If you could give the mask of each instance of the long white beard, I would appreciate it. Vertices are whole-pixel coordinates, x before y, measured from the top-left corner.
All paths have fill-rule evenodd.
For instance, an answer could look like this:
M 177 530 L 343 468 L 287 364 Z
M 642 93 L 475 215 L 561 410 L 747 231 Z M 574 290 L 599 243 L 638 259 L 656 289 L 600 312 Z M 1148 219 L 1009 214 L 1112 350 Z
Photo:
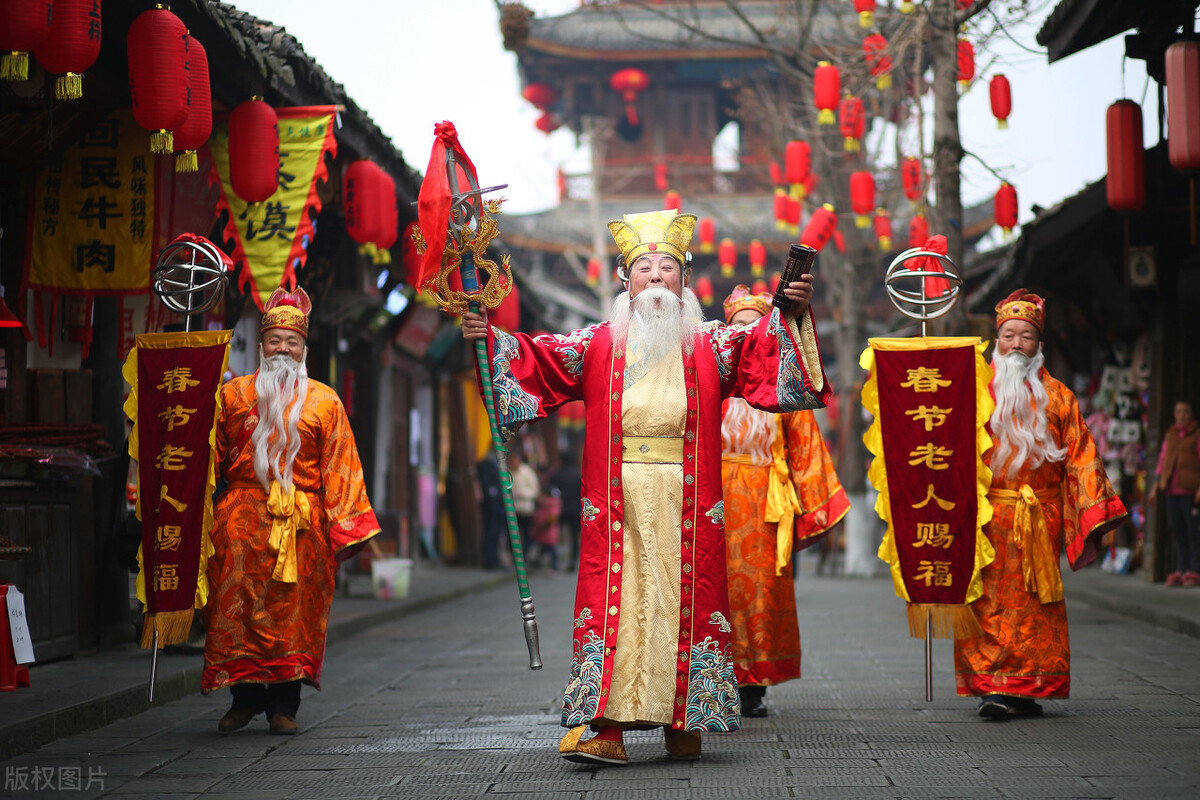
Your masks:
M 751 455 L 754 464 L 761 466 L 771 462 L 771 449 L 777 430 L 777 420 L 776 415 L 754 408 L 742 398 L 734 397 L 729 400 L 722 420 L 722 452 Z
M 1032 359 L 1017 351 L 993 357 L 994 374 L 993 384 L 996 406 L 990 421 L 992 430 L 998 436 L 998 443 L 990 462 L 997 470 L 1009 463 L 1005 476 L 1014 480 L 1023 468 L 1035 469 L 1044 463 L 1062 461 L 1066 454 L 1066 448 L 1057 445 L 1048 429 L 1047 414 L 1049 398 L 1039 373 L 1044 363 L 1044 357 L 1040 350 Z
M 649 368 L 682 350 L 689 355 L 693 351 L 696 323 L 704 318 L 696 294 L 685 287 L 681 299 L 665 288 L 655 287 L 642 290 L 631 303 L 628 292 L 621 293 L 614 299 L 609 316 L 615 345 L 622 348 L 626 345 L 632 321 L 636 318 L 638 340 L 645 347 L 640 357 Z
M 295 460 L 301 445 L 298 423 L 308 392 L 308 378 L 304 361 L 297 361 L 284 353 L 262 359 L 260 346 L 260 367 L 255 382 L 258 401 L 259 421 L 251 436 L 251 442 L 254 448 L 254 471 L 265 490 L 269 491 L 271 480 L 278 481 L 285 492 L 292 489 Z

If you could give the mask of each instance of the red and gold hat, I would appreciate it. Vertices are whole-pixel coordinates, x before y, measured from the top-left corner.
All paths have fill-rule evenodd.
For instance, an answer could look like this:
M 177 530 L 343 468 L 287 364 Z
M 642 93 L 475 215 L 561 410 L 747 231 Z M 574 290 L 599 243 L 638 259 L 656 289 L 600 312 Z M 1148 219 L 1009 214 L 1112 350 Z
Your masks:
M 293 294 L 281 287 L 273 292 L 266 304 L 260 327 L 260 336 L 269 329 L 282 328 L 298 332 L 307 339 L 310 315 L 312 307 L 310 298 L 302 288 L 297 288 Z
M 636 259 L 647 252 L 658 251 L 667 252 L 683 266 L 687 265 L 687 252 L 698 218 L 692 214 L 680 214 L 672 208 L 650 212 L 624 215 L 623 219 L 609 222 L 608 227 L 625 260 L 626 265 L 632 265 Z
M 995 306 L 997 330 L 1008 320 L 1019 319 L 1028 322 L 1036 327 L 1040 334 L 1043 330 L 1045 302 L 1043 298 L 1035 294 L 1029 292 L 1024 288 L 1019 288 Z
M 765 316 L 770 313 L 772 305 L 772 296 L 767 294 L 752 294 L 749 288 L 743 284 L 738 284 L 725 300 L 723 304 L 726 322 L 728 322 L 739 312 L 746 309 L 751 309 Z

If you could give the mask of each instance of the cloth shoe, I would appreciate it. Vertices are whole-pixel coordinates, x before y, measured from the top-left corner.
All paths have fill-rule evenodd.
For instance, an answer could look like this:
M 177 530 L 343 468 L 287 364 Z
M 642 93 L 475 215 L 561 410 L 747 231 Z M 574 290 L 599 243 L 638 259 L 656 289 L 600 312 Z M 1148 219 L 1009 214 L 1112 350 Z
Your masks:
M 1183 573 L 1177 571 L 1171 573 L 1166 576 L 1165 584 L 1169 587 L 1175 587 L 1183 585 Z
M 679 730 L 669 727 L 664 727 L 664 744 L 670 758 L 677 760 L 698 760 L 701 756 L 702 741 L 700 732 Z
M 1031 698 L 1021 697 L 1005 697 L 1005 703 L 1008 707 L 1008 717 L 1039 717 L 1043 715 L 1043 709 L 1041 705 Z
M 1196 586 L 1200 585 L 1200 574 L 1193 571 L 1189 571 L 1182 574 L 1181 583 L 1184 586 Z
M 222 734 L 228 734 L 245 727 L 254 717 L 263 712 L 262 708 L 235 708 L 230 709 L 218 722 L 218 732 Z
M 1001 719 L 1006 718 L 1009 714 L 1009 708 L 1003 695 L 993 694 L 981 698 L 978 710 L 979 716 L 988 719 Z
M 570 730 L 560 741 L 560 754 L 564 759 L 576 763 L 595 765 L 624 765 L 628 763 L 628 757 L 623 742 L 593 739 L 581 741 L 582 734 L 588 729 L 584 724 Z
M 766 686 L 747 685 L 739 688 L 739 702 L 741 709 L 741 715 L 745 717 L 768 717 L 769 711 L 764 701 Z
M 296 735 L 299 731 L 299 727 L 297 721 L 293 716 L 281 713 L 277 713 L 270 717 L 270 733 L 276 735 Z

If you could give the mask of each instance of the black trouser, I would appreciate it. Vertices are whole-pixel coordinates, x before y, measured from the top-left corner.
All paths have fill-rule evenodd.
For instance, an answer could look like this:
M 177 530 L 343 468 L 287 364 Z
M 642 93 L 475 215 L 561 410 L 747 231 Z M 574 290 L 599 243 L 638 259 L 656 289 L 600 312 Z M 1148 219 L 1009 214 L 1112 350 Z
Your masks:
M 1176 572 L 1200 572 L 1200 516 L 1196 516 L 1192 494 L 1168 494 L 1166 500 L 1169 524 L 1175 544 Z
M 284 714 L 295 718 L 300 704 L 301 680 L 275 684 L 237 684 L 229 687 L 233 698 L 233 709 L 251 708 L 264 710 L 269 718 L 277 714 Z

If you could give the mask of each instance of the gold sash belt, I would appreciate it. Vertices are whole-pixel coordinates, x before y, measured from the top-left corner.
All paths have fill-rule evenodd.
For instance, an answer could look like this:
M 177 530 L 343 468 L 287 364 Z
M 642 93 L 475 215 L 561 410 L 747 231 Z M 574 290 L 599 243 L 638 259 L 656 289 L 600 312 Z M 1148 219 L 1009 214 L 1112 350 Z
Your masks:
M 623 461 L 627 463 L 642 463 L 683 464 L 684 441 L 682 437 L 652 437 L 624 436 L 622 440 Z
M 1041 603 L 1057 602 L 1063 600 L 1063 589 L 1058 554 L 1053 545 L 1041 503 L 1059 500 L 1060 494 L 1059 489 L 1044 489 L 1036 491 L 1026 484 L 1018 490 L 990 489 L 987 497 L 992 504 L 1015 505 L 1013 529 L 1014 542 L 1022 553 L 1022 570 L 1026 588 L 1032 593 L 1036 593 Z
M 310 515 L 311 509 L 306 493 L 302 491 L 297 492 L 294 486 L 286 492 L 277 481 L 272 481 L 267 507 L 272 519 L 268 545 L 271 552 L 276 553 L 276 562 L 272 577 L 276 581 L 287 583 L 296 583 L 298 579 L 298 568 L 296 548 L 296 536 L 298 531 L 310 528 L 311 522 Z

